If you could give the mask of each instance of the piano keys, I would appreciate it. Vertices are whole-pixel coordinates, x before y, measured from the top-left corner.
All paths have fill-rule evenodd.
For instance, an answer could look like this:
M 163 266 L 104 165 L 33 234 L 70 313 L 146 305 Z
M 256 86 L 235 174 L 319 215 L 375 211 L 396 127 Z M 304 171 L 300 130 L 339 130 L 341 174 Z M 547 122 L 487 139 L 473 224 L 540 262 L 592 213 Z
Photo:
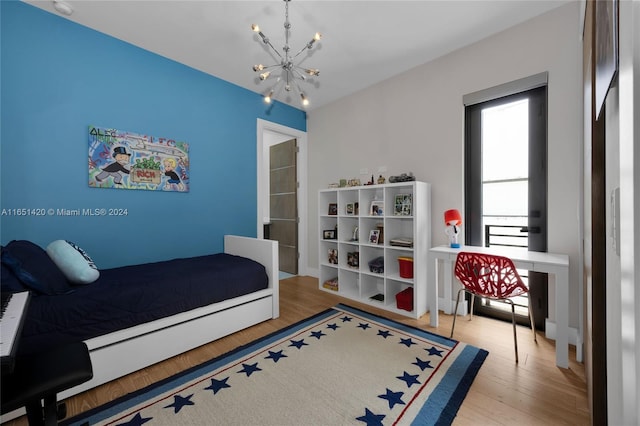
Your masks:
M 3 374 L 10 372 L 13 368 L 14 360 L 17 347 L 28 305 L 29 299 L 29 291 L 14 293 L 2 293 L 1 301 L 0 320 L 0 360 Z

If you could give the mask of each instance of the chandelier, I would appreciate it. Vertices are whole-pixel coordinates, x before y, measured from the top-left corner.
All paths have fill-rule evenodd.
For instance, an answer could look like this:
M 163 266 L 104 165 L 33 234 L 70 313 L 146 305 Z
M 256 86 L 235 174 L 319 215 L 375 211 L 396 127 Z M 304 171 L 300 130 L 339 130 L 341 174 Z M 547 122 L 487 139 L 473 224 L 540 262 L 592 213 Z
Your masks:
M 267 104 L 271 102 L 275 93 L 283 87 L 288 92 L 293 90 L 298 92 L 303 106 L 307 106 L 310 102 L 300 87 L 298 81 L 307 81 L 307 75 L 312 77 L 319 76 L 319 70 L 312 68 L 305 68 L 300 65 L 301 61 L 296 64 L 296 58 L 313 47 L 314 43 L 321 39 L 321 33 L 316 33 L 312 38 L 299 52 L 294 55 L 290 53 L 289 38 L 291 25 L 289 21 L 288 8 L 290 0 L 285 0 L 285 20 L 284 24 L 285 32 L 285 44 L 282 48 L 284 55 L 274 48 L 268 37 L 267 38 L 256 23 L 251 26 L 252 30 L 258 34 L 264 44 L 268 45 L 279 59 L 279 62 L 269 65 L 258 64 L 253 66 L 253 71 L 259 73 L 260 81 L 265 81 L 269 79 L 273 76 L 276 80 L 266 92 L 264 96 L 264 100 Z

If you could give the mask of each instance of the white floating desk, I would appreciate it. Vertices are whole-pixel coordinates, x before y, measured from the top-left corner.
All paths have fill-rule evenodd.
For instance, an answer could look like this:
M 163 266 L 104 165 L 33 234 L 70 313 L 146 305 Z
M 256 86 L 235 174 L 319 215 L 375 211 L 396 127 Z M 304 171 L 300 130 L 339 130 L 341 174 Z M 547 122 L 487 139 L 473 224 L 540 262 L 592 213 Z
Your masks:
M 556 350 L 556 363 L 559 367 L 568 368 L 568 347 L 569 327 L 568 323 L 569 309 L 569 255 L 526 251 L 526 249 L 505 247 L 491 247 L 463 246 L 459 248 L 451 248 L 447 246 L 439 246 L 430 249 L 428 255 L 430 271 L 427 278 L 427 292 L 430 315 L 430 326 L 438 327 L 438 259 L 443 260 L 444 292 L 445 304 L 442 308 L 445 313 L 449 314 L 453 312 L 452 304 L 453 266 L 459 251 L 500 255 L 511 258 L 517 268 L 533 271 L 554 274 L 556 278 L 555 292 Z

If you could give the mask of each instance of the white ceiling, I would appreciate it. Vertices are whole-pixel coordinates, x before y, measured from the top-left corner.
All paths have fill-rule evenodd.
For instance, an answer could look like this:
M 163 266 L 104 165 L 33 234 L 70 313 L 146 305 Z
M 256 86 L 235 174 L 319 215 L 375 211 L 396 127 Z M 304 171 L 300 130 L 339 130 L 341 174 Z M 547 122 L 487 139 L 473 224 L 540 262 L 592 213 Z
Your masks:
M 397 1 L 343 0 L 293 0 L 288 4 L 291 27 L 290 49 L 294 54 L 309 41 L 316 31 L 324 36 L 303 62 L 306 67 L 321 69 L 320 75 L 300 85 L 311 101 L 307 111 L 321 106 L 537 16 L 573 0 L 429 0 Z M 259 81 L 251 66 L 260 63 L 267 65 L 275 62 L 249 27 L 256 22 L 279 51 L 284 44 L 284 18 L 285 2 L 281 0 L 190 1 L 186 0 L 65 0 L 73 9 L 73 14 L 67 17 L 57 12 L 50 0 L 23 0 L 30 4 L 258 93 L 266 92 L 271 83 Z M 282 90 L 277 99 L 300 108 L 299 98 Z

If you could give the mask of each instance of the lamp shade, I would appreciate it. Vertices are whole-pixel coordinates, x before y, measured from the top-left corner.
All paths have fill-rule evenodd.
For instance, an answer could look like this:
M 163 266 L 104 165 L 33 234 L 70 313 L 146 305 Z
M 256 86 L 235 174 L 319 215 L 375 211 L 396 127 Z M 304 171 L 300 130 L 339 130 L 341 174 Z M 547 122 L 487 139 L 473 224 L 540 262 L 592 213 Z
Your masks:
M 462 224 L 462 217 L 460 211 L 456 209 L 451 209 L 444 212 L 444 220 L 446 225 L 450 225 L 459 226 Z

